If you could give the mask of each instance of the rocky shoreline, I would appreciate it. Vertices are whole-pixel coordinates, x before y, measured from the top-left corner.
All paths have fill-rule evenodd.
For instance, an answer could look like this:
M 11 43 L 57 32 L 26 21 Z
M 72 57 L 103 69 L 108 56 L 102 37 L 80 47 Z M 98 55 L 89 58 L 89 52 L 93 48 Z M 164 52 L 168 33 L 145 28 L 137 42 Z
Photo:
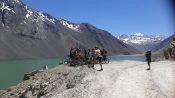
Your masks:
M 74 88 L 76 85 L 80 84 L 82 79 L 86 76 L 86 74 L 94 72 L 94 70 L 88 68 L 87 66 L 71 67 L 64 65 L 60 65 L 56 67 L 51 69 L 47 69 L 47 67 L 44 69 L 31 72 L 24 75 L 24 81 L 18 84 L 17 86 L 11 87 L 9 89 L 5 90 L 0 90 L 0 98 L 47 98 L 53 96 L 54 94 L 58 94 L 59 91 L 60 93 L 68 89 Z

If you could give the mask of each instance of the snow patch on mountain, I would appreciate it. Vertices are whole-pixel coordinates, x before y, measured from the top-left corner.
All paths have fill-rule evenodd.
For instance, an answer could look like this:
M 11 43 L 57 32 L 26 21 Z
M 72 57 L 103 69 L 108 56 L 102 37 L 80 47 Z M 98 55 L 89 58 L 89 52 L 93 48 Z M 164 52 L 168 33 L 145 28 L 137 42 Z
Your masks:
M 40 12 L 38 12 L 39 16 L 40 19 L 44 21 L 46 21 L 46 20 L 54 24 L 55 24 L 55 19 L 51 19 L 47 17 L 47 16 Z
M 36 18 L 32 18 L 32 21 L 38 21 L 39 19 L 43 21 L 48 21 L 54 24 L 55 24 L 55 19 L 48 18 L 47 16 L 40 12 L 37 12 L 37 18 L 35 19 Z M 26 17 L 25 15 L 25 19 L 27 19 L 33 15 L 34 15 L 34 13 L 31 9 L 26 6 L 25 7 L 25 8 L 27 12 Z
M 140 39 L 135 39 L 130 41 L 131 43 L 140 44 L 147 42 L 150 38 L 146 38 L 142 39 L 138 38 Z M 126 42 L 127 44 L 127 41 Z
M 160 42 L 165 39 L 165 36 L 161 35 L 143 35 L 145 34 L 138 32 L 140 33 L 135 33 L 132 35 L 121 35 L 117 37 L 117 38 L 125 43 L 129 44 L 133 43 L 131 44 L 137 44 L 152 43 L 156 43 Z
M 25 8 L 27 11 L 27 13 L 25 19 L 29 18 L 31 15 L 32 17 L 33 11 L 29 10 L 27 6 L 25 6 Z
M 144 34 L 140 32 L 139 33 L 135 33 L 132 35 L 137 36 L 144 36 Z
M 69 28 L 78 32 L 81 31 L 79 29 L 80 25 L 74 24 L 68 21 L 62 19 L 61 21 L 60 19 L 60 23 Z
M 18 0 L 14 0 L 14 1 L 19 4 L 22 3 Z
M 25 20 L 24 23 L 25 24 L 27 24 Z
M 13 12 L 11 13 L 15 13 L 15 11 L 8 6 L 4 4 L 6 3 L 3 2 L 2 3 L 1 8 L 0 6 L 1 11 L 7 10 Z

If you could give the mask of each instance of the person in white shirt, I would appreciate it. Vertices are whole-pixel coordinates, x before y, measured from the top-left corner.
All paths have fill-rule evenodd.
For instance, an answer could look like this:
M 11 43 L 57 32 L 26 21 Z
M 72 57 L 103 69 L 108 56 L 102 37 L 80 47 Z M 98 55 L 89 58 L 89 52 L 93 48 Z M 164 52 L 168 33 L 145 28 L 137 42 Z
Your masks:
M 100 71 L 103 71 L 103 68 L 101 62 L 102 64 L 102 59 L 101 50 L 97 47 L 95 47 L 95 58 L 98 62 L 99 61 L 101 67 Z

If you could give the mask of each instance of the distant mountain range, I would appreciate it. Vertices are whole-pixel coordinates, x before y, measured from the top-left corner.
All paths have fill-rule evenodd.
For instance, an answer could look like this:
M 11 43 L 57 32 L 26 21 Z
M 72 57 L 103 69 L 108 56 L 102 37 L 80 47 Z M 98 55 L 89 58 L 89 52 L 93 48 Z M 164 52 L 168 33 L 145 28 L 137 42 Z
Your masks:
M 146 35 L 143 33 L 135 33 L 132 35 L 123 35 L 117 36 L 117 38 L 125 43 L 130 45 L 141 51 L 144 51 L 142 52 L 150 50 L 155 51 L 155 46 L 164 40 L 166 37 L 162 35 Z
M 108 32 L 104 30 L 99 29 L 92 25 L 87 23 L 75 23 L 62 19 L 57 19 L 46 13 L 41 12 L 33 9 L 25 4 L 20 0 L 0 0 L 0 59 L 8 59 L 31 58 L 55 57 L 64 55 L 68 55 L 70 47 L 75 46 L 83 49 L 87 48 L 91 48 L 95 46 L 98 46 L 107 49 L 109 54 L 111 55 L 120 54 L 132 54 L 139 53 L 139 51 L 133 48 L 133 47 L 126 44 L 116 38 Z

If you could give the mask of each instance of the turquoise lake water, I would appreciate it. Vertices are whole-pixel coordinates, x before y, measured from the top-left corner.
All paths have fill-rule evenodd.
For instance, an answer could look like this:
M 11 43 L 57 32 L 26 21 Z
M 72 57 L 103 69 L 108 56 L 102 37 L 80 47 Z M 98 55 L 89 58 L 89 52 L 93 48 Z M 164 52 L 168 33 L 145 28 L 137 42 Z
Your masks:
M 61 60 L 61 58 L 50 58 L 46 59 L 32 59 L 16 60 L 8 60 L 0 61 L 0 89 L 5 89 L 11 86 L 13 86 L 17 84 L 21 81 L 22 81 L 23 77 L 26 72 L 29 72 L 35 70 L 40 69 L 44 67 L 46 65 L 50 68 L 57 66 L 58 66 Z M 109 56 L 110 60 L 113 61 L 127 60 L 131 60 L 144 61 L 145 59 L 144 57 L 140 56 Z

